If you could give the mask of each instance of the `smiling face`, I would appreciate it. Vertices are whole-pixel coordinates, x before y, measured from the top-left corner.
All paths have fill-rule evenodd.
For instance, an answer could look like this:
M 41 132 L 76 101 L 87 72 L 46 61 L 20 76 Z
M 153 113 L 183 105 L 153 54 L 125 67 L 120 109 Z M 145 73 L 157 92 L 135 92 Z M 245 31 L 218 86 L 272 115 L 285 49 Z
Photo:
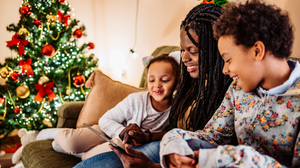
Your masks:
M 198 54 L 199 50 L 192 42 L 189 38 L 184 28 L 181 28 L 180 33 L 180 37 L 181 55 L 182 61 L 187 68 L 187 70 L 192 78 L 198 78 L 199 76 L 199 64 L 198 60 L 199 58 Z M 198 43 L 199 41 L 199 39 L 196 33 L 193 29 L 190 29 L 189 31 L 194 40 Z
M 172 95 L 175 88 L 176 80 L 176 78 L 173 71 L 174 71 L 172 66 L 171 63 L 170 63 L 163 61 L 158 61 L 151 64 L 148 70 L 148 90 L 152 98 L 152 105 L 153 104 L 163 102 L 161 101 L 168 100 L 172 100 Z M 154 100 L 156 102 L 154 103 L 153 102 Z
M 262 72 L 262 67 L 259 61 L 256 60 L 256 52 L 254 46 L 246 50 L 244 46 L 236 44 L 233 36 L 227 35 L 223 35 L 225 36 L 221 36 L 218 42 L 218 47 L 221 55 L 225 63 L 223 69 L 223 74 L 228 75 L 233 79 L 237 79 L 238 81 L 237 85 L 242 88 L 245 93 L 253 91 L 260 84 L 263 79 Z

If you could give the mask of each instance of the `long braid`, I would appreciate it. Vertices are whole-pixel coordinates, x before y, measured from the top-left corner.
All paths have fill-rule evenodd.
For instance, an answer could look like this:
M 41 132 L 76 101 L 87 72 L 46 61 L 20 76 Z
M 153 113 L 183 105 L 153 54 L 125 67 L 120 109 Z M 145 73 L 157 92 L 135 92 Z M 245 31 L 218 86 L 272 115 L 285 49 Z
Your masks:
M 211 117 L 220 104 L 229 85 L 230 85 L 231 81 L 229 77 L 222 74 L 222 70 L 224 62 L 219 54 L 217 46 L 217 41 L 213 38 L 212 23 L 213 22 L 218 19 L 222 12 L 221 7 L 215 4 L 200 4 L 191 10 L 181 24 L 180 28 L 184 28 L 193 44 L 199 48 L 199 78 L 195 79 L 191 77 L 187 71 L 187 67 L 181 62 L 181 68 L 182 70 L 180 78 L 180 83 L 171 110 L 170 115 L 171 122 L 176 122 L 183 117 L 189 106 L 193 107 L 186 121 L 187 129 L 195 130 L 202 129 Z M 199 43 L 197 43 L 191 36 L 188 31 L 189 29 L 193 29 L 199 37 Z

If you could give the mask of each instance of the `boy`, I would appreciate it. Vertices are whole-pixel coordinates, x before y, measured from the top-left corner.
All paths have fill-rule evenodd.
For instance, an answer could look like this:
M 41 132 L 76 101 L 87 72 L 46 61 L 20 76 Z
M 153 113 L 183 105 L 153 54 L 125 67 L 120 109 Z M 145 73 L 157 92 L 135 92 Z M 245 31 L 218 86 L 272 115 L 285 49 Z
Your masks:
M 191 132 L 178 129 L 174 129 L 167 133 L 163 138 L 160 151 L 161 165 L 166 167 L 271 167 L 300 166 L 300 137 L 299 133 L 300 105 L 300 63 L 287 59 L 290 55 L 293 41 L 293 28 L 290 23 L 288 15 L 275 6 L 268 5 L 258 0 L 252 0 L 242 4 L 236 4 L 232 3 L 225 7 L 223 15 L 214 25 L 214 34 L 218 42 L 218 47 L 224 62 L 223 73 L 235 79 L 229 88 L 221 105 L 204 129 L 196 132 Z M 210 149 L 201 147 L 208 142 L 215 145 Z M 238 141 L 238 146 L 230 145 L 236 137 Z

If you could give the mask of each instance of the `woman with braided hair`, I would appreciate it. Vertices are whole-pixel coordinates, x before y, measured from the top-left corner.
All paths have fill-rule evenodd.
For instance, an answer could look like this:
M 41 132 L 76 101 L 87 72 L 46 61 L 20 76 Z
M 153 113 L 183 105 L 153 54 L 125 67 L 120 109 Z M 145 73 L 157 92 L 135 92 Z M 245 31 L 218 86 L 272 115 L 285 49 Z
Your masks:
M 221 102 L 226 91 L 231 81 L 229 77 L 222 74 L 223 61 L 217 49 L 217 42 L 213 37 L 213 33 L 211 25 L 212 22 L 218 19 L 221 14 L 221 7 L 214 4 L 203 4 L 195 7 L 191 10 L 183 21 L 180 27 L 181 51 L 181 56 L 182 60 L 181 67 L 182 71 L 181 78 L 181 82 L 177 91 L 175 99 L 173 103 L 173 108 L 171 109 L 170 118 L 173 127 L 180 127 L 189 130 L 197 130 L 203 128 Z M 192 107 L 189 114 L 185 112 L 191 107 Z
M 189 130 L 195 130 L 202 129 L 220 104 L 231 81 L 229 77 L 222 74 L 222 68 L 224 63 L 217 49 L 217 41 L 213 38 L 212 23 L 218 19 L 222 12 L 222 8 L 215 4 L 200 4 L 191 10 L 183 21 L 180 27 L 181 64 L 181 71 L 179 84 L 169 116 L 170 122 L 169 129 L 178 128 Z M 141 167 L 148 168 L 160 167 L 159 150 L 159 144 L 162 137 L 166 132 L 156 133 L 142 132 L 140 128 L 135 124 L 129 124 L 120 134 L 125 144 L 126 153 L 110 146 L 114 152 L 109 152 L 97 155 L 77 164 L 75 168 L 88 167 Z M 134 147 L 132 148 L 128 145 L 129 141 Z M 210 147 L 210 144 L 203 144 L 203 146 Z

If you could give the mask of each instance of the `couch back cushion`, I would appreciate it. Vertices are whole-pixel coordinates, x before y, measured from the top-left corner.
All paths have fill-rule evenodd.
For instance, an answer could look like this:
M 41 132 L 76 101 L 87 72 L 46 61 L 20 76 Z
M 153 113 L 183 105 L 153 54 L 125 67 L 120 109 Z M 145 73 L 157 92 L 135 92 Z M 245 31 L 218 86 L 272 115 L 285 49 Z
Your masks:
M 147 89 L 143 89 L 132 86 L 113 80 L 109 77 L 104 74 L 99 70 L 95 70 L 89 78 L 85 86 L 91 89 L 88 94 L 85 101 L 84 105 L 79 115 L 76 126 L 77 128 L 82 127 L 84 122 L 88 125 L 92 125 L 97 124 L 101 116 L 108 110 L 112 108 L 116 105 L 122 100 L 130 94 L 134 92 L 144 91 Z

